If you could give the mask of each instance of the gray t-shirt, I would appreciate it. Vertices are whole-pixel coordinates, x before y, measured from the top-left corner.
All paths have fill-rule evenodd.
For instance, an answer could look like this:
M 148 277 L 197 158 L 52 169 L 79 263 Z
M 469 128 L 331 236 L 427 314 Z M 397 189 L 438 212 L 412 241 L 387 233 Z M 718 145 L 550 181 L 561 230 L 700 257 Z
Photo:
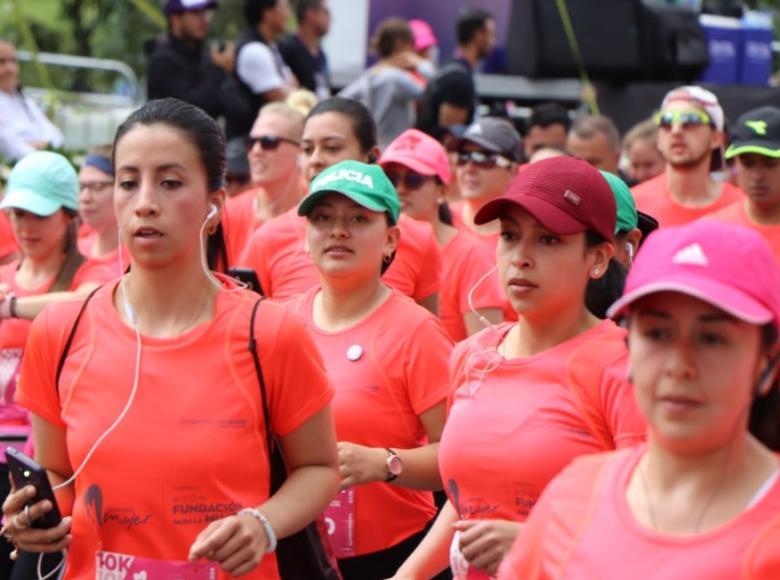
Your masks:
M 338 94 L 343 97 L 355 99 L 364 103 L 371 111 L 377 123 L 379 144 L 383 148 L 404 131 L 415 124 L 415 101 L 422 95 L 424 88 L 407 72 L 399 68 L 387 66 L 366 71 L 357 79 Z

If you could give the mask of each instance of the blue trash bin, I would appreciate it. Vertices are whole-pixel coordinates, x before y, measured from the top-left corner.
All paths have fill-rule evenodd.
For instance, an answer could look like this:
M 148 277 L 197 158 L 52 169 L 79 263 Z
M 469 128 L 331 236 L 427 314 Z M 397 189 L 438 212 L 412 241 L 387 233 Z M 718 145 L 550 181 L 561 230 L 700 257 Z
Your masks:
M 739 75 L 739 83 L 747 85 L 768 85 L 772 70 L 772 44 L 774 33 L 772 29 L 743 27 L 742 32 L 743 41 L 740 58 Z

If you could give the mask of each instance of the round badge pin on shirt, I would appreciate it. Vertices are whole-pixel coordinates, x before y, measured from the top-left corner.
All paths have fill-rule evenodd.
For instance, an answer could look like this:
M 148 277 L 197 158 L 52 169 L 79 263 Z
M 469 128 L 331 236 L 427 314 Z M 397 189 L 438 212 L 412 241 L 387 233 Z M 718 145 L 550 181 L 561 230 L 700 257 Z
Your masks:
M 346 355 L 348 359 L 353 362 L 357 361 L 361 358 L 363 354 L 363 350 L 361 346 L 357 344 L 354 344 L 347 349 Z

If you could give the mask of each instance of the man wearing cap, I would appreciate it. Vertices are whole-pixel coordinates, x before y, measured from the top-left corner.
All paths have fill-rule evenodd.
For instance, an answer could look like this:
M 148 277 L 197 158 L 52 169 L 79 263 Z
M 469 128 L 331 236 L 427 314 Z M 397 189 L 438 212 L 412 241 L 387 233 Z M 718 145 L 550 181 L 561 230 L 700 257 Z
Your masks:
M 474 223 L 474 217 L 481 207 L 491 200 L 503 195 L 516 174 L 522 150 L 521 138 L 510 122 L 505 119 L 486 117 L 480 119 L 471 125 L 457 144 L 457 154 L 456 173 L 463 201 L 452 204 L 453 224 L 456 228 L 478 235 L 494 252 L 499 233 L 499 225 L 495 222 L 479 226 Z
M 206 42 L 212 10 L 217 6 L 216 0 L 167 0 L 164 9 L 168 24 L 168 32 L 157 40 L 150 51 L 148 69 L 147 93 L 149 99 L 174 97 L 197 106 L 215 118 L 224 113 L 219 88 L 228 74 L 232 72 L 234 65 L 234 50 L 231 44 L 220 48 L 207 49 Z
M 319 99 L 324 99 L 331 95 L 330 74 L 326 55 L 322 49 L 321 44 L 322 39 L 328 34 L 331 20 L 330 13 L 326 0 L 298 0 L 295 9 L 298 26 L 296 31 L 284 37 L 279 43 L 279 50 L 286 64 L 288 65 L 302 87 L 316 94 Z
M 747 193 L 747 199 L 733 204 L 714 214 L 715 218 L 749 227 L 762 234 L 770 246 L 776 258 L 780 261 L 780 108 L 765 106 L 747 112 L 740 117 L 733 132 L 731 143 L 725 154 L 726 159 L 734 159 L 738 184 Z
M 654 119 L 659 128 L 658 147 L 666 162 L 664 173 L 635 187 L 632 191 L 639 209 L 657 219 L 661 227 L 684 224 L 719 210 L 744 198 L 744 194 L 737 188 L 728 183 L 714 179 L 710 173 L 720 169 L 722 164 L 721 150 L 724 138 L 724 113 L 714 94 L 697 86 L 684 86 L 671 91 L 665 96 L 660 111 Z

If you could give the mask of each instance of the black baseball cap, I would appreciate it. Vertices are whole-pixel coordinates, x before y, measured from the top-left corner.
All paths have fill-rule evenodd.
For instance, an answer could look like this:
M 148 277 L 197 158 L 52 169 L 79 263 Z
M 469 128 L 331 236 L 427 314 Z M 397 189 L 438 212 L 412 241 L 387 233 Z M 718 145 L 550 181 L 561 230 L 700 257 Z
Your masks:
M 164 8 L 164 12 L 166 16 L 176 13 L 195 11 L 207 9 L 213 9 L 217 7 L 217 0 L 167 0 Z
M 732 133 L 731 143 L 725 154 L 727 160 L 741 154 L 752 153 L 774 158 L 780 158 L 780 108 L 769 106 L 764 106 L 749 111 L 741 115 Z

